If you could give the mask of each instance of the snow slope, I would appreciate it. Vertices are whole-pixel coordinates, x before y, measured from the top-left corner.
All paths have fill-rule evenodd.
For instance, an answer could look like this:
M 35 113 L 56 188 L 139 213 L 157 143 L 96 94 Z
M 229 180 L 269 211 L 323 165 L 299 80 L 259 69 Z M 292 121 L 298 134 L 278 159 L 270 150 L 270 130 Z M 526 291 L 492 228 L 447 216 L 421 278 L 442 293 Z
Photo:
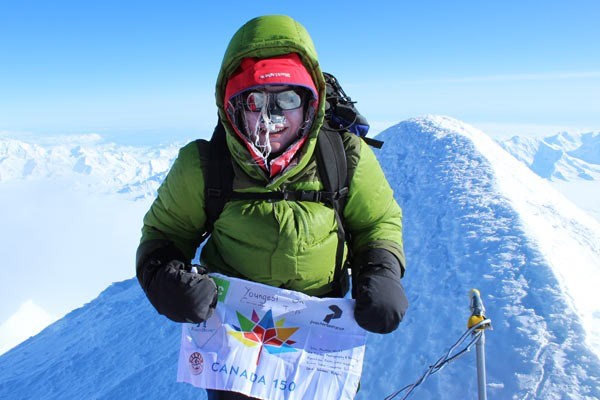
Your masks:
M 598 395 L 599 360 L 590 351 L 591 346 L 598 354 L 598 309 L 593 300 L 593 286 L 600 282 L 599 242 L 600 227 L 508 154 L 482 132 L 449 118 L 433 117 L 403 122 L 379 135 L 386 143 L 380 159 L 403 207 L 405 222 L 405 242 L 409 266 L 406 285 L 416 293 L 405 329 L 420 332 L 399 355 L 399 359 L 413 358 L 415 349 L 426 352 L 431 350 L 420 349 L 423 342 L 435 342 L 447 334 L 449 325 L 457 330 L 460 325 L 450 316 L 461 310 L 465 294 L 471 286 L 480 288 L 496 330 L 488 334 L 489 380 L 498 391 L 490 394 L 490 398 L 562 398 L 561 391 L 567 386 L 574 396 Z M 461 380 L 461 372 L 445 371 L 435 391 L 448 394 L 448 398 L 460 398 L 460 388 L 452 393 L 453 382 Z M 427 325 L 417 319 L 433 313 L 441 320 Z M 587 335 L 580 324 L 581 316 L 588 318 Z M 581 368 L 591 373 L 579 374 Z M 581 389 L 587 385 L 593 390 Z
M 600 399 L 599 325 L 600 311 L 594 301 L 594 287 L 600 283 L 600 226 L 480 131 L 447 117 L 428 117 L 404 121 L 377 136 L 387 143 L 377 154 L 404 210 L 404 235 L 408 266 L 405 282 L 411 306 L 400 328 L 391 335 L 370 335 L 359 399 L 378 399 L 417 379 L 464 331 L 469 312 L 468 290 L 475 286 L 480 289 L 495 330 L 487 332 L 488 397 L 510 399 Z M 22 399 L 35 398 L 204 398 L 201 390 L 175 383 L 179 328 L 154 312 L 134 279 L 112 285 L 90 304 L 76 310 L 27 341 L 0 357 L 0 398 Z M 433 376 L 413 394 L 415 399 L 464 399 L 477 397 L 474 353 L 470 353 Z

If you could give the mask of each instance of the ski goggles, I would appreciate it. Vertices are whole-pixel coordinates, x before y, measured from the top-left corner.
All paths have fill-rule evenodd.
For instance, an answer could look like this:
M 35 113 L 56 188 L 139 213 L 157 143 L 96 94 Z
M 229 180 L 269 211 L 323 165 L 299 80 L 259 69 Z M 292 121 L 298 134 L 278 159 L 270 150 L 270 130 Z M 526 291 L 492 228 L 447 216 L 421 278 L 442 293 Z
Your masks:
M 277 108 L 283 110 L 292 110 L 301 107 L 303 103 L 303 95 L 296 89 L 290 89 L 279 92 L 251 91 L 244 95 L 244 105 L 246 110 L 254 112 L 259 112 L 265 107 L 270 110 Z

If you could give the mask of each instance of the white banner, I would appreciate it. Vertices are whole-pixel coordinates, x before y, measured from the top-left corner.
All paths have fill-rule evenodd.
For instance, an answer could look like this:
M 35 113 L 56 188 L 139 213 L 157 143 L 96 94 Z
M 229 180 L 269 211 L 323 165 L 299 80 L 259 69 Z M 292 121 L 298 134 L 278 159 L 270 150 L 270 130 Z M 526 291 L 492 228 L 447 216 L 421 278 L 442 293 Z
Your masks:
M 256 398 L 273 400 L 316 399 L 354 399 L 361 375 L 367 332 L 358 326 L 353 317 L 354 300 L 334 298 L 315 298 L 301 293 L 220 275 L 212 274 L 219 288 L 219 300 L 214 316 L 202 324 L 183 324 L 181 345 L 178 368 L 178 381 L 190 383 L 197 387 L 239 392 Z

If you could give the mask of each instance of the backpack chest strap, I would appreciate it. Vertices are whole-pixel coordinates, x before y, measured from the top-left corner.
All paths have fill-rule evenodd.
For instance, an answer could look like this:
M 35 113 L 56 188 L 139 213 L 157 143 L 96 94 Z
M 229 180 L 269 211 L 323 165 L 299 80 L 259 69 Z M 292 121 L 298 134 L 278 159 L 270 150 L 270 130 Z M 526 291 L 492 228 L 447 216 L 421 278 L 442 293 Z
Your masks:
M 279 201 L 306 201 L 323 203 L 328 205 L 333 206 L 341 199 L 346 197 L 348 193 L 348 187 L 345 187 L 337 191 L 315 191 L 299 190 L 295 191 L 289 190 L 274 192 L 250 193 L 252 192 L 232 192 L 230 198 L 232 200 L 263 200 L 272 202 Z

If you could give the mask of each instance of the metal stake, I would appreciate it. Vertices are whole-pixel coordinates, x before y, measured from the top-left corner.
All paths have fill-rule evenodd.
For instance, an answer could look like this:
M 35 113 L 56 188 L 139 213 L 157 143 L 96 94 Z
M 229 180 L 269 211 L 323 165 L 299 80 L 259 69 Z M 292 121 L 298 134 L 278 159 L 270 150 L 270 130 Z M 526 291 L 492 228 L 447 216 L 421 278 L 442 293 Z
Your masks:
M 486 383 L 485 351 L 485 332 L 481 331 L 480 337 L 476 343 L 477 372 L 478 382 L 478 400 L 487 400 Z
M 478 400 L 487 400 L 486 381 L 485 352 L 485 330 L 492 326 L 488 323 L 473 331 L 473 335 L 479 335 L 476 344 L 477 374 L 478 384 Z M 468 322 L 468 327 L 471 328 L 483 321 L 486 320 L 485 313 L 485 308 L 481 299 L 480 293 L 477 289 L 473 289 L 470 291 L 471 299 L 471 308 L 472 314 Z

